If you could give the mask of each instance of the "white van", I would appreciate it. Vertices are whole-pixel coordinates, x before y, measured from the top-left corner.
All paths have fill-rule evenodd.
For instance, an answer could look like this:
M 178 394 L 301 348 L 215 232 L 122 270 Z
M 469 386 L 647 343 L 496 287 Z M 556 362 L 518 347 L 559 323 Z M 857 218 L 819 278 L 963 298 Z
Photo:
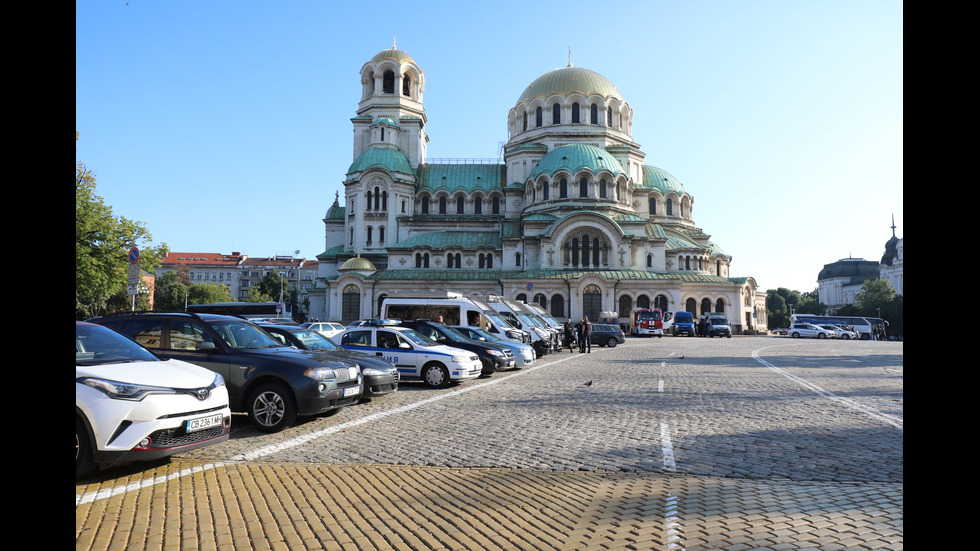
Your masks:
M 561 347 L 561 332 L 559 328 L 552 329 L 547 321 L 542 319 L 525 305 L 515 300 L 500 296 L 488 295 L 486 299 L 488 304 L 499 313 L 501 317 L 513 325 L 531 333 L 533 344 L 538 355 L 542 356 Z
M 442 322 L 448 325 L 464 325 L 478 327 L 502 339 L 520 343 L 531 344 L 531 335 L 527 332 L 512 326 L 503 320 L 495 310 L 478 298 L 465 296 L 459 293 L 446 292 L 444 293 L 419 293 L 413 296 L 409 294 L 385 297 L 382 302 L 380 314 L 381 318 L 411 321 L 420 319 L 438 321 L 441 315 Z

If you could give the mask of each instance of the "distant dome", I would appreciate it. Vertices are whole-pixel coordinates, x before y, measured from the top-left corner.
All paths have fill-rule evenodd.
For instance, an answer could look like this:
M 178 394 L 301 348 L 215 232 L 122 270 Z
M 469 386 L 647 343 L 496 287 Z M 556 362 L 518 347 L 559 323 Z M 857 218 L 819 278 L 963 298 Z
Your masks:
M 407 62 L 415 63 L 414 59 L 405 52 L 397 49 L 398 48 L 393 48 L 384 50 L 375 55 L 369 62 L 375 64 L 385 60 L 392 60 L 400 64 Z
M 657 189 L 665 194 L 671 191 L 676 192 L 679 196 L 687 193 L 682 184 L 670 174 L 659 168 L 648 165 L 643 165 L 643 186 L 646 188 Z
M 347 271 L 358 271 L 360 272 L 369 271 L 373 272 L 378 270 L 370 260 L 357 256 L 347 260 L 338 270 L 342 272 Z
M 399 173 L 412 175 L 414 172 L 404 154 L 395 149 L 380 147 L 365 150 L 348 169 L 347 174 L 352 174 L 365 171 L 374 168 L 382 169 L 390 173 Z
M 581 169 L 587 169 L 596 174 L 607 170 L 615 176 L 624 172 L 623 167 L 613 155 L 604 149 L 595 146 L 584 144 L 571 144 L 555 148 L 544 156 L 529 176 L 532 180 L 542 173 L 550 175 L 561 169 L 567 170 L 573 174 Z
M 617 88 L 605 77 L 594 71 L 569 65 L 549 72 L 536 79 L 522 93 L 516 104 L 529 103 L 535 98 L 540 98 L 544 99 L 557 92 L 565 98 L 576 91 L 587 97 L 595 93 L 605 98 L 615 98 L 622 101 L 623 99 Z

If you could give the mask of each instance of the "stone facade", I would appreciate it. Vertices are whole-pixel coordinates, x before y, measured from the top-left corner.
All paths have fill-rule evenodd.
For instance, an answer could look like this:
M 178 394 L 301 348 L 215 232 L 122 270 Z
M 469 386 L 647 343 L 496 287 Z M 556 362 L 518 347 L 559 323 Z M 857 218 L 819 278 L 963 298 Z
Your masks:
M 378 53 L 361 68 L 362 95 L 354 118 L 353 160 L 346 173 L 342 203 L 339 193 L 325 215 L 325 250 L 321 255 L 317 288 L 311 292 L 311 316 L 344 322 L 377 316 L 382 297 L 397 293 L 448 291 L 483 295 L 494 294 L 540 303 L 558 319 L 597 318 L 599 311 L 617 310 L 625 324 L 633 307 L 659 307 L 668 311 L 726 312 L 736 331 L 765 330 L 765 297 L 752 277 L 733 277 L 732 260 L 693 220 L 694 197 L 669 172 L 643 163 L 645 154 L 632 139 L 633 110 L 614 85 L 599 73 L 571 65 L 546 73 L 531 83 L 506 115 L 509 135 L 501 161 L 427 161 L 426 117 L 422 99 L 426 74 L 408 54 L 394 48 Z

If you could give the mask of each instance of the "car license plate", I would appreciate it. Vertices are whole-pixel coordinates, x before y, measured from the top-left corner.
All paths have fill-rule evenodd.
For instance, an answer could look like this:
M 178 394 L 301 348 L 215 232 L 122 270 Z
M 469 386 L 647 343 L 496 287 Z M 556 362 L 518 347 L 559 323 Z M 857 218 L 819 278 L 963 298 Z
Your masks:
M 359 394 L 360 393 L 360 389 L 359 385 L 354 387 L 344 389 L 344 397 L 347 397 Z
M 186 432 L 192 432 L 206 429 L 222 425 L 223 421 L 223 416 L 220 414 L 188 420 L 186 423 Z

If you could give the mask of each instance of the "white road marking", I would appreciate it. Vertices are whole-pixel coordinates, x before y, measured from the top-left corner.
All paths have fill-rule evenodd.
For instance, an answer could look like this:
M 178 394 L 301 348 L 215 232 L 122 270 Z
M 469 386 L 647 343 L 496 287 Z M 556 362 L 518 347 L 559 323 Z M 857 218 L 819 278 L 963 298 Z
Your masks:
M 836 401 L 849 408 L 862 412 L 869 416 L 892 426 L 903 431 L 903 420 L 895 416 L 883 413 L 879 411 L 861 404 L 850 399 L 841 397 L 814 384 L 800 377 L 791 374 L 779 368 L 763 359 L 759 356 L 759 352 L 773 348 L 784 346 L 794 346 L 792 345 L 776 345 L 753 350 L 752 355 L 762 365 L 808 389 L 815 393 L 829 398 Z

